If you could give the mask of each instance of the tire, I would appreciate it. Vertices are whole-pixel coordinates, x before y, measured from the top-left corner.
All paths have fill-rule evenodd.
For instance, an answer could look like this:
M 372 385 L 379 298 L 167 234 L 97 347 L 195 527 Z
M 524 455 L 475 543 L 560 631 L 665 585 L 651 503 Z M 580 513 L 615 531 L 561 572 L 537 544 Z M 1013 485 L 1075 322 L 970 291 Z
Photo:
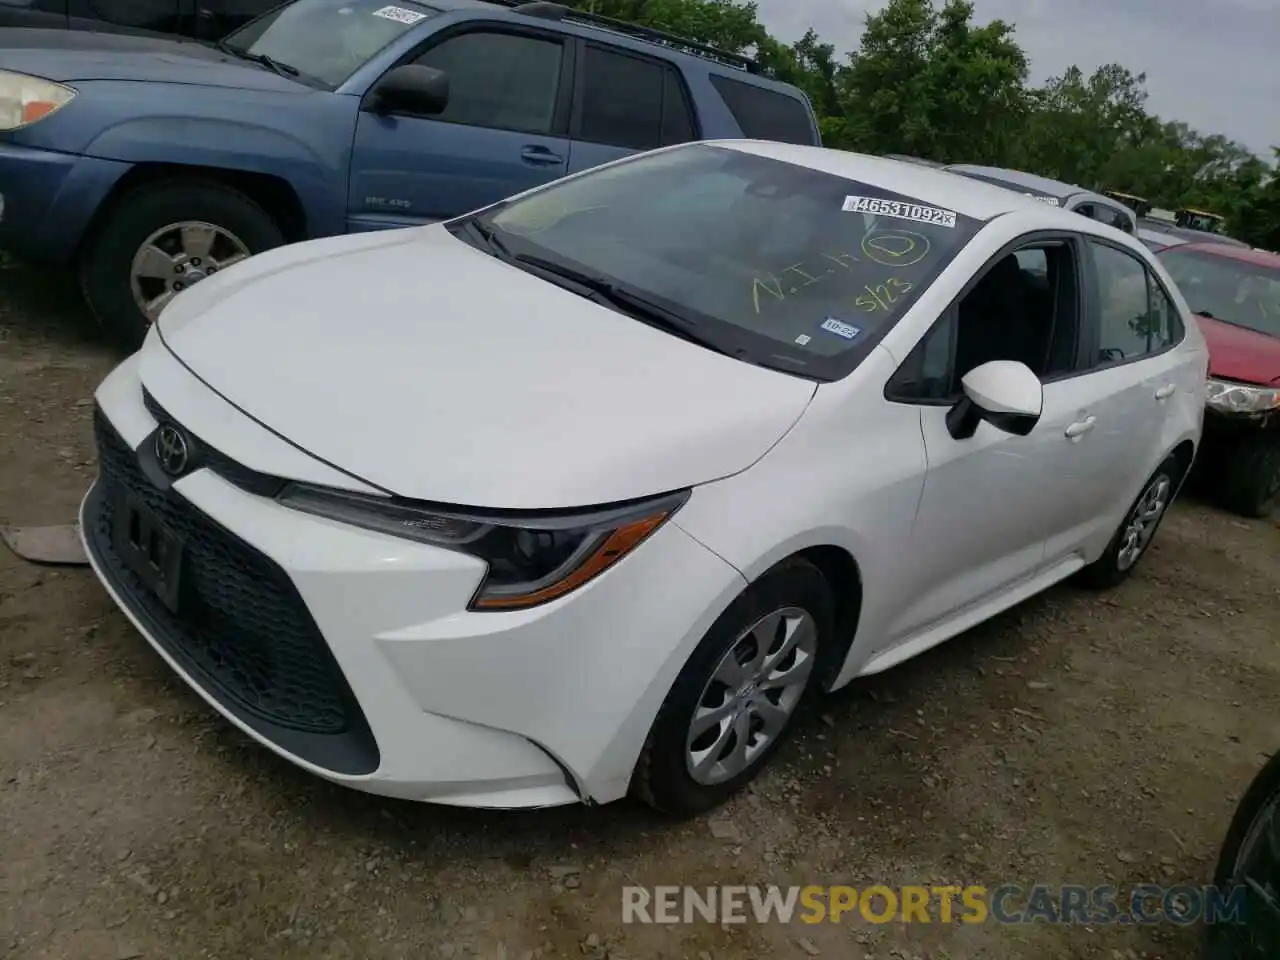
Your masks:
M 1145 483 L 1141 492 L 1130 508 L 1104 552 L 1099 558 L 1078 572 L 1075 579 L 1082 586 L 1092 589 L 1110 589 L 1129 578 L 1146 552 L 1178 489 L 1186 468 L 1177 456 L 1169 456 L 1157 469 Z M 1128 556 L 1129 539 L 1139 513 L 1152 504 L 1150 497 L 1162 487 L 1165 491 L 1159 511 L 1144 523 L 1138 537 L 1145 537 L 1137 548 L 1137 555 Z
M 692 816 L 717 807 L 759 774 L 790 731 L 796 712 L 814 685 L 819 654 L 830 637 L 835 614 L 829 584 L 815 566 L 798 559 L 784 562 L 756 581 L 723 612 L 697 646 L 674 683 L 653 724 L 632 779 L 632 793 L 657 811 L 676 816 Z M 749 669 L 733 678 L 746 681 L 744 697 L 749 738 L 739 739 L 740 722 L 726 716 L 720 724 L 710 724 L 706 734 L 691 739 L 695 710 L 729 703 L 735 693 L 716 678 L 736 673 L 728 658 L 759 652 L 758 635 L 769 636 L 774 670 L 761 672 L 785 675 L 795 669 L 794 684 L 784 690 L 772 685 L 753 687 Z M 757 727 L 763 712 L 778 725 L 771 731 Z M 694 751 L 706 762 L 696 776 L 689 752 Z M 791 651 L 777 661 L 783 638 L 791 642 Z M 744 743 L 748 749 L 741 754 L 734 748 Z M 739 770 L 732 762 L 736 759 L 745 763 Z
M 165 228 L 187 222 L 210 225 L 227 234 L 250 256 L 285 243 L 282 231 L 269 214 L 244 194 L 221 184 L 206 180 L 180 179 L 141 185 L 119 199 L 104 215 L 104 220 L 96 229 L 79 263 L 81 290 L 98 323 L 119 346 L 132 351 L 139 347 L 152 322 L 135 301 L 132 283 L 134 257 L 152 237 Z
M 1256 775 L 1236 809 L 1221 847 L 1212 883 L 1225 896 L 1229 896 L 1231 887 L 1245 879 L 1237 874 L 1237 865 L 1245 867 L 1250 878 L 1275 896 L 1280 893 L 1280 859 L 1274 846 L 1280 839 L 1280 763 L 1279 752 Z M 1244 908 L 1243 924 L 1207 923 L 1203 956 L 1207 960 L 1273 960 L 1280 950 L 1280 912 L 1267 910 L 1261 900 L 1251 898 Z M 1270 851 L 1264 831 L 1268 818 L 1272 834 Z
M 1227 452 L 1225 465 L 1219 488 L 1220 500 L 1226 508 L 1239 515 L 1251 518 L 1268 518 L 1280 503 L 1280 435 L 1262 432 L 1244 438 Z

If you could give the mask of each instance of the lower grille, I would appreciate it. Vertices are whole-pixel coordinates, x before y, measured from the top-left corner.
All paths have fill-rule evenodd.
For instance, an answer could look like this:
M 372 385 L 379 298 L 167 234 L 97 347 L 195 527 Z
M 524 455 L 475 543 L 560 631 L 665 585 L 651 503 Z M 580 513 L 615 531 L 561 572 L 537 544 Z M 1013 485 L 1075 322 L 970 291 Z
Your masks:
M 135 454 L 99 412 L 94 418 L 100 470 L 85 517 L 87 538 L 99 564 L 130 610 L 146 623 L 152 636 L 220 704 L 283 749 L 338 773 L 365 773 L 377 768 L 377 750 L 360 707 L 296 588 L 278 565 L 208 517 L 173 490 L 161 490 L 146 477 Z M 125 490 L 141 501 L 184 545 L 177 614 L 173 613 L 124 562 L 112 542 L 117 496 Z

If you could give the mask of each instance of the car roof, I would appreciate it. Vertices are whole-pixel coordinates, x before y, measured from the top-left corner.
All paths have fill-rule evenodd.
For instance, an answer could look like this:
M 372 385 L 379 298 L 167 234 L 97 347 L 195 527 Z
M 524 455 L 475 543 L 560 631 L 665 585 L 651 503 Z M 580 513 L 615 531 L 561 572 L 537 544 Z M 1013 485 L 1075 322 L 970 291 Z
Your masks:
M 1253 265 L 1276 269 L 1280 269 L 1280 254 L 1248 247 L 1198 241 L 1181 244 L 1176 248 L 1180 251 L 1195 251 L 1235 260 Z
M 1078 194 L 1091 192 L 1081 187 L 1019 170 L 968 164 L 953 164 L 944 168 L 958 174 L 969 174 L 1002 180 L 1012 185 L 1062 199 Z
M 978 220 L 988 220 L 1006 213 L 1036 209 L 1048 216 L 1070 217 L 1074 224 L 1076 215 L 1059 210 L 1014 191 L 977 180 L 968 179 L 950 172 L 906 161 L 821 147 L 796 145 L 756 140 L 719 140 L 707 142 L 858 181 L 892 192 L 899 193 L 928 204 L 939 206 Z

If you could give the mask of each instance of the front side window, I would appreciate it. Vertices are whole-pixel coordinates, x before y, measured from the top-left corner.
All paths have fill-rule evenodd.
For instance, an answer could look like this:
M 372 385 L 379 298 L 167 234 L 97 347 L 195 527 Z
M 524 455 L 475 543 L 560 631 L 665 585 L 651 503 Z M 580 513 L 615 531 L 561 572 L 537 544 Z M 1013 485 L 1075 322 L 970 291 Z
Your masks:
M 449 79 L 449 100 L 446 109 L 431 119 L 474 126 L 539 134 L 551 133 L 560 86 L 563 45 L 556 41 L 503 32 L 475 31 L 454 36 L 434 46 L 417 58 L 417 63 L 443 71 Z
M 676 315 L 685 328 L 717 349 L 755 363 L 820 379 L 835 379 L 851 370 L 877 335 L 895 323 L 982 226 L 980 222 L 921 199 L 892 194 L 868 184 L 730 148 L 693 143 L 617 164 L 551 185 L 480 217 L 513 255 L 529 255 L 599 277 Z
M 329 89 L 335 89 L 389 44 L 419 23 L 438 14 L 438 10 L 412 0 L 391 4 L 375 0 L 298 0 L 270 11 L 229 35 L 222 44 L 231 52 L 252 57 L 267 56 L 288 71 L 296 71 L 300 78 Z
M 1153 301 L 1147 268 L 1139 259 L 1117 248 L 1097 243 L 1091 243 L 1098 281 L 1098 351 L 1094 362 L 1099 365 L 1133 359 L 1159 352 L 1176 342 L 1171 324 L 1176 321 L 1176 311 L 1171 312 L 1158 301 Z
M 1280 338 L 1280 267 L 1270 267 L 1177 246 L 1160 251 L 1159 258 L 1187 302 L 1192 312 Z

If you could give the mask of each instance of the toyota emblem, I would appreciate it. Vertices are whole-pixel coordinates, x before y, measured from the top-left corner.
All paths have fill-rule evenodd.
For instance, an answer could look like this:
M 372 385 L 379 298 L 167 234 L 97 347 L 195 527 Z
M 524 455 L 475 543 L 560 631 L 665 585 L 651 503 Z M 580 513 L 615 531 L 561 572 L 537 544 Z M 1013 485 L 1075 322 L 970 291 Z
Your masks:
M 156 433 L 154 439 L 154 452 L 158 462 L 164 472 L 173 477 L 180 476 L 187 468 L 190 454 L 187 441 L 182 432 L 174 426 L 165 423 Z

